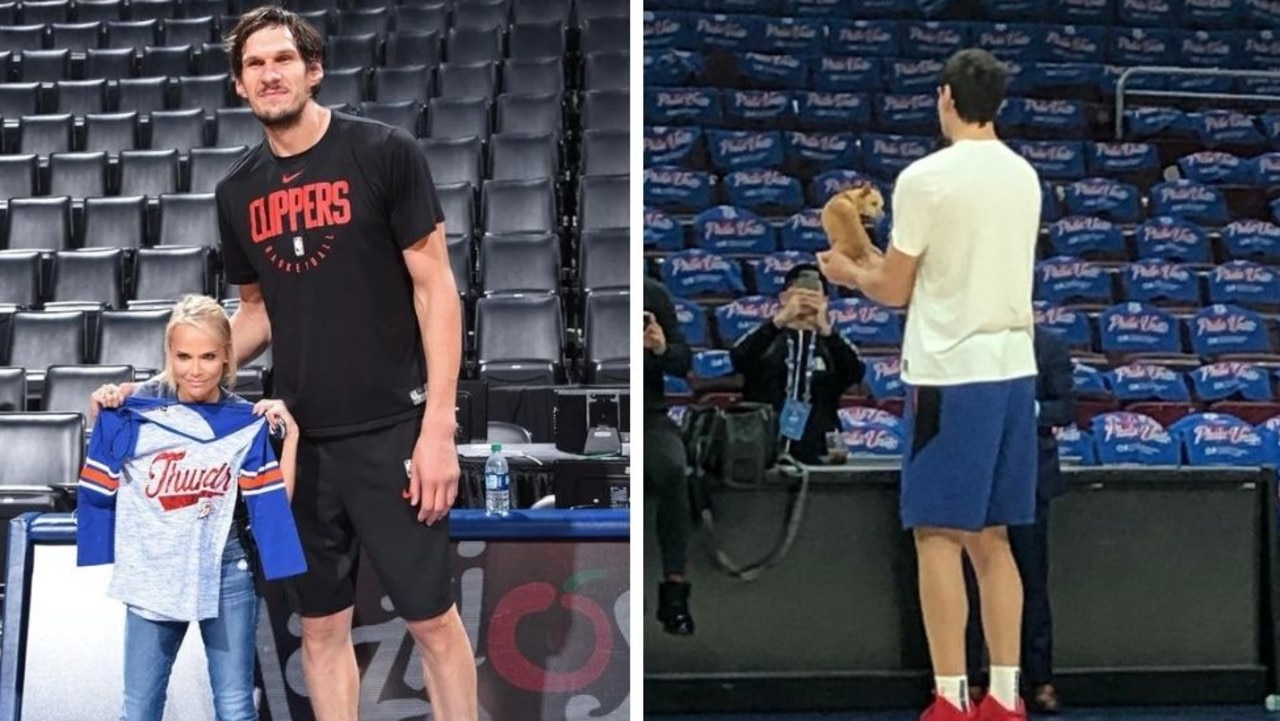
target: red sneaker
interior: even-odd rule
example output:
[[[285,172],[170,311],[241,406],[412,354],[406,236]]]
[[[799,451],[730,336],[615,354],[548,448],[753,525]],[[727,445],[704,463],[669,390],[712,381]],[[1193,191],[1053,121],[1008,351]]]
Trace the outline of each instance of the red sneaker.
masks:
[[[959,709],[947,699],[935,693],[934,702],[920,715],[920,721],[975,721],[976,717],[972,705],[968,711]]]
[[[975,721],[1026,721],[1027,715],[1025,706],[1021,698],[1018,699],[1016,709],[1010,710],[1006,708],[989,693],[977,706],[973,717]]]

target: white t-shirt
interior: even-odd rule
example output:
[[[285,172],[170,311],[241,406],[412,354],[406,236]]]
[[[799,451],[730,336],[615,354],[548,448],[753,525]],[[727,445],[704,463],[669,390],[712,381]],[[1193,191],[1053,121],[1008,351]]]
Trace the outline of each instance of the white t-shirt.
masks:
[[[1034,167],[999,140],[963,140],[910,164],[899,176],[894,191],[892,244],[901,252],[921,259],[907,313],[902,362],[902,381],[914,385],[947,385],[1004,380],[1035,375],[1033,292],[1035,252],[1041,213],[1041,187]]]

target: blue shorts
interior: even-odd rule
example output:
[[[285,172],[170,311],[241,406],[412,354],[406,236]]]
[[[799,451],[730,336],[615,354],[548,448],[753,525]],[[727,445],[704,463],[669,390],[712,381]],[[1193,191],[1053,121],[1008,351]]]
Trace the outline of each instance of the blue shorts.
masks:
[[[946,386],[908,386],[905,411],[905,454],[902,471],[900,507],[904,528],[931,527],[976,531],[992,526],[1029,524],[1034,521],[1037,463],[1035,403],[1035,376],[1011,380]]]

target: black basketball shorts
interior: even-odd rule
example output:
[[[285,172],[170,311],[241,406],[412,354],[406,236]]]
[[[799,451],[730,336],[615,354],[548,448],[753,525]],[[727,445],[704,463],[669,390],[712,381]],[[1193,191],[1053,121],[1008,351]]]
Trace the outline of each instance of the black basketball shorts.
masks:
[[[354,605],[357,573],[363,547],[398,614],[410,621],[436,617],[453,605],[448,518],[429,526],[417,520],[418,509],[402,496],[407,487],[406,460],[410,458],[420,429],[421,418],[413,418],[388,427],[338,438],[300,439],[295,488],[291,504],[308,567],[307,573],[285,580],[286,592],[294,611],[307,618],[333,614]]]

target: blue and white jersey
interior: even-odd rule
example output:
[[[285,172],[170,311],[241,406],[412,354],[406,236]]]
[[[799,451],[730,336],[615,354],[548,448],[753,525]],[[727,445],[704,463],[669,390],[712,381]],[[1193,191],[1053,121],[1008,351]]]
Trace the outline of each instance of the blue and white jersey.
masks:
[[[251,405],[237,398],[211,404],[180,403],[170,399],[133,396],[119,408],[101,412],[90,438],[87,458],[80,477],[77,540],[79,565],[115,564],[107,594],[148,618],[191,622],[217,616],[223,550],[230,534],[238,494],[243,496],[266,579],[277,579],[302,573],[307,570],[280,468],[269,442],[267,420],[253,413]]]

